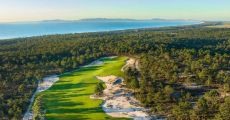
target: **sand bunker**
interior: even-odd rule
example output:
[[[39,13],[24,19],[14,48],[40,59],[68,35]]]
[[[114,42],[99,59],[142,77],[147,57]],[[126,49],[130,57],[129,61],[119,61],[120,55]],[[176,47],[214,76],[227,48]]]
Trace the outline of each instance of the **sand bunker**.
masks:
[[[83,66],[84,67],[88,67],[92,66],[101,65],[103,64],[103,62],[99,60],[96,60],[91,63],[87,65]]]
[[[90,96],[91,98],[96,99],[100,99],[104,100],[104,102],[102,106],[103,110],[109,115],[113,117],[121,117],[134,118],[134,120],[150,120],[151,118],[147,113],[145,108],[141,107],[140,102],[138,101],[132,96],[133,92],[124,87],[123,79],[112,75],[110,76],[102,77],[98,77],[96,78],[102,81],[106,84],[106,88],[104,91],[103,96],[99,97],[94,95]]]
[[[97,60],[96,60],[87,65],[81,66],[83,67],[87,67],[101,65],[105,63],[100,59],[99,59]],[[116,56],[112,56],[110,57],[103,57],[106,58],[112,59],[118,57]]]
[[[32,120],[33,118],[33,114],[31,110],[32,106],[34,100],[36,95],[39,93],[48,89],[57,81],[59,80],[59,77],[56,75],[51,75],[53,76],[48,76],[43,78],[43,80],[39,82],[38,86],[35,92],[30,100],[30,104],[26,112],[23,117],[23,120]]]

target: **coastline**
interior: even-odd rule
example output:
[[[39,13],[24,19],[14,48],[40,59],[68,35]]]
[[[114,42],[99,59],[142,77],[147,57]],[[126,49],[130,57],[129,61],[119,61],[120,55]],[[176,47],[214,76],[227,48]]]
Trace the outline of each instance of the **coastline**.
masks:
[[[27,23],[21,24],[21,26],[14,28],[15,29],[20,29],[16,31],[21,31],[20,28],[23,27],[22,25],[27,25],[30,29],[26,30],[24,33],[22,32],[11,34],[12,28],[9,28],[4,31],[5,34],[0,35],[0,40],[6,40],[21,39],[26,38],[39,37],[57,35],[68,35],[75,34],[94,33],[113,32],[125,31],[129,31],[134,30],[132,31],[147,29],[152,29],[156,28],[156,29],[160,28],[175,27],[181,27],[186,26],[203,24],[205,22],[195,21],[155,21],[150,22],[148,21],[144,21],[142,24],[135,21],[130,21],[132,22],[109,22],[107,23],[99,22],[100,24],[99,25],[103,27],[99,28],[94,26],[92,26],[88,29],[84,30],[70,28],[75,30],[69,30],[62,27],[64,26],[60,26],[55,29],[51,29],[52,27],[49,27],[49,24],[55,24],[55,22],[53,23],[49,23],[38,22],[37,25],[40,25],[41,28],[45,27],[44,28],[39,30],[33,29],[32,30],[34,23]],[[90,25],[94,23],[95,22],[90,23],[82,22],[83,26],[88,24]],[[74,26],[78,26],[82,24],[77,22],[74,24],[74,22],[73,25]],[[112,28],[108,28],[109,23],[116,23],[112,26],[109,26]],[[67,25],[66,26],[67,28],[72,26],[68,26],[69,24],[70,23],[66,22]],[[44,29],[47,28],[47,27],[50,28],[49,31],[46,31],[47,29]],[[130,23],[134,24],[133,26],[129,26]],[[127,24],[127,26],[122,25],[124,24]],[[5,25],[11,25],[9,23]],[[15,25],[17,25],[17,23],[12,24]],[[45,26],[45,24],[48,24],[48,26]],[[119,24],[124,23],[121,25]],[[1,28],[0,31],[2,31]],[[20,23],[18,23],[19,24],[20,26]],[[76,24],[77,23],[77,25],[74,25]],[[56,30],[58,29],[59,31]],[[1,27],[1,23],[0,25]]]

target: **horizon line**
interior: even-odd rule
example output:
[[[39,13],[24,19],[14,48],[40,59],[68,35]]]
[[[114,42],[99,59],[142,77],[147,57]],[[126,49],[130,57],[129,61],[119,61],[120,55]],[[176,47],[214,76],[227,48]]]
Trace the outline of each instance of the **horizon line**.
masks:
[[[94,20],[99,19],[97,20],[101,19],[102,21],[102,19],[107,20],[135,20],[139,21],[144,20],[167,20],[171,21],[169,20],[174,21],[178,20],[189,21],[196,21],[211,22],[229,22],[230,20],[205,20],[192,19],[188,19],[184,18],[186,19],[181,18],[177,19],[165,18],[145,18],[141,19],[133,18],[102,18],[104,17],[100,18],[101,17],[97,18],[88,18],[72,19],[51,19],[37,20],[33,20],[17,21],[11,21],[7,22],[7,21],[0,22],[1,23],[19,23],[34,22],[38,22],[53,21],[72,21],[74,22],[75,21],[88,20],[92,20],[96,19]]]

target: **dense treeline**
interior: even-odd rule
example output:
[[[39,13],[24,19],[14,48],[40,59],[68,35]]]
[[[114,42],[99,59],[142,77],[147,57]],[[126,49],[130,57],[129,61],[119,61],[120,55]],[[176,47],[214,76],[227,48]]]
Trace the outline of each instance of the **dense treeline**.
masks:
[[[229,102],[230,82],[230,44],[229,33],[225,33],[225,31],[208,34],[198,30],[200,32],[195,31],[191,32],[183,31],[184,35],[180,32],[176,33],[185,38],[178,38],[178,37],[171,42],[169,41],[158,46],[155,50],[144,53],[139,56],[140,71],[135,68],[130,68],[125,71],[126,77],[125,79],[128,87],[134,90],[136,98],[142,102],[144,106],[151,108],[151,112],[155,114],[166,116],[170,119],[178,119],[185,120],[193,119],[197,120],[208,119],[215,119],[226,120],[230,119],[230,109],[227,107],[222,107]],[[214,36],[219,34],[221,37]],[[223,113],[222,117],[219,116]],[[187,39],[186,36],[190,36]],[[193,38],[191,35],[193,33]]]
[[[140,56],[141,71],[133,70],[129,70],[127,77],[128,82],[127,86],[135,89],[137,98],[141,100],[145,106],[152,107],[155,112],[173,114],[180,110],[180,105],[183,107],[189,104],[190,98],[194,101],[199,98],[193,93],[183,88],[183,83],[195,83],[212,87],[222,88],[229,85],[229,73],[230,33],[230,29],[213,29],[197,27],[184,27],[180,28],[169,28],[161,30],[144,30],[97,33],[71,34],[65,35],[56,35],[37,37],[0,41],[0,114],[0,118],[11,119],[16,119],[21,118],[26,109],[30,98],[37,85],[38,80],[46,75],[53,74],[58,74],[75,69],[82,65],[90,62],[102,56],[117,55]],[[222,114],[215,111],[220,118]],[[168,104],[169,109],[164,108]],[[181,91],[179,95],[177,91]],[[179,106],[179,110],[175,109]],[[188,96],[192,97],[186,98]]]
[[[0,83],[1,85],[0,89],[1,93],[0,100],[1,104],[0,105],[0,116],[7,116],[11,118],[20,118],[22,114],[25,110],[28,104],[30,98],[37,85],[37,81],[46,75],[53,74],[57,74],[61,73],[65,71],[71,70],[76,68],[83,64],[87,63],[105,55],[105,52],[100,52],[95,47],[95,49],[91,49],[89,45],[85,45],[79,41],[78,45],[75,46],[75,43],[72,44],[71,41],[62,44],[61,42],[54,41],[49,43],[49,41],[41,40],[40,43],[35,40],[34,41],[27,40],[16,43],[15,48],[10,48],[11,46],[6,49],[10,49],[6,53],[3,49],[1,59],[1,74],[0,79],[1,79]],[[81,49],[74,50],[79,47]],[[80,47],[84,45],[86,47]],[[74,46],[77,48],[72,48]],[[92,53],[91,50],[94,50]]]

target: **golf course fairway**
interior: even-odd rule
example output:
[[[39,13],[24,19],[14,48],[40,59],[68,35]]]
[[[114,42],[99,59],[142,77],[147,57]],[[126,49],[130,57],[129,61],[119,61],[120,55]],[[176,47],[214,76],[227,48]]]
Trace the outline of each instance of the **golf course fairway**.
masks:
[[[118,118],[113,118],[107,115],[102,109],[101,105],[103,101],[101,100],[90,99],[90,95],[94,94],[95,85],[100,81],[96,79],[96,76],[105,76],[110,75],[123,76],[121,69],[124,64],[127,57],[107,57],[99,59],[104,62],[102,64],[91,66],[87,66],[79,68],[78,70],[60,75],[60,80],[53,84],[51,88],[41,93],[43,95],[43,102],[46,112],[45,116],[49,120],[84,120],[93,119],[97,120],[112,119],[117,120]],[[128,119],[126,118],[119,118],[121,119]]]

